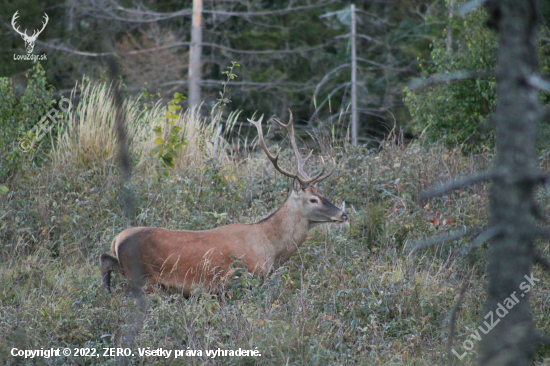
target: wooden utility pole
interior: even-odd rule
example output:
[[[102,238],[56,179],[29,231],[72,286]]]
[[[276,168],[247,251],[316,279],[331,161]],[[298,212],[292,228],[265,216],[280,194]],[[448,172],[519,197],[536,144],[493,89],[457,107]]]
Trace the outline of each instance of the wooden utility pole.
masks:
[[[191,35],[191,40],[189,60],[188,87],[188,107],[190,108],[199,105],[201,102],[201,89],[200,85],[201,79],[201,72],[202,64],[201,66],[202,43],[202,18],[203,0],[193,0],[193,11]]]
[[[351,124],[352,132],[352,145],[357,145],[357,98],[356,75],[356,21],[355,6],[353,3],[351,6],[351,59],[351,90],[352,104],[351,108],[352,118]]]

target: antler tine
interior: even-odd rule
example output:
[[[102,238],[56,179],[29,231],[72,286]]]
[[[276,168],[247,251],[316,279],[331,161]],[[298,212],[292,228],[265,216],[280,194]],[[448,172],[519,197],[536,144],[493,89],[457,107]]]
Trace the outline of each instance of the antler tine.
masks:
[[[291,145],[294,151],[296,157],[298,174],[304,179],[299,182],[307,182],[310,178],[308,174],[303,170],[304,165],[311,155],[313,151],[311,151],[304,159],[301,155],[296,144],[294,131],[293,124],[293,115],[290,109],[289,110],[290,116],[289,121],[286,125],[274,118],[274,119],[278,124],[286,129],[289,134],[290,138]]]
[[[332,175],[335,169],[334,167],[326,174],[322,176],[326,168],[325,164],[324,166],[324,161],[321,156],[321,158],[323,161],[323,167],[321,171],[318,175],[311,179],[306,182],[308,185],[312,185],[317,183],[327,178],[331,175]],[[335,162],[333,157],[333,163],[335,166]]]
[[[318,176],[314,178],[313,182],[310,184],[314,184],[319,182],[327,178],[332,175],[335,169],[335,167],[333,167],[328,173],[322,176],[320,175],[324,172],[324,168],[322,171]]]
[[[258,136],[260,145],[276,169],[281,173],[291,178],[298,178],[299,181],[302,182],[299,177],[295,174],[289,172],[278,166],[277,160],[278,160],[280,150],[278,150],[275,156],[270,153],[266,145],[263,135],[261,124],[264,115],[263,114],[257,122],[251,119],[246,119],[251,123],[256,126],[258,132]]]

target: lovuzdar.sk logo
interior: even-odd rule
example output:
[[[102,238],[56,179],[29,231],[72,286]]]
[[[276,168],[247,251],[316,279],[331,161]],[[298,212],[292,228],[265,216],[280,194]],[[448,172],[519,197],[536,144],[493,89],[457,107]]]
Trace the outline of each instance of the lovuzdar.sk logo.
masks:
[[[16,11],[12,18],[11,24],[13,28],[17,33],[21,35],[25,43],[26,55],[18,55],[14,54],[14,60],[46,60],[47,58],[45,54],[41,55],[34,55],[32,54],[37,38],[42,32],[45,28],[48,23],[49,17],[45,12],[44,15],[44,21],[42,25],[42,29],[38,30],[34,30],[32,35],[30,37],[27,33],[27,29],[23,32],[19,31],[19,26],[16,25],[16,20],[19,16],[18,15],[18,11]]]

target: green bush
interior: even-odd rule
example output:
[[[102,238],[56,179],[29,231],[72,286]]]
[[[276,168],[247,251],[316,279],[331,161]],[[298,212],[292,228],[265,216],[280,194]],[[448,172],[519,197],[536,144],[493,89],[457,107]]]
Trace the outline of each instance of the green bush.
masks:
[[[45,76],[45,72],[39,62],[26,73],[27,81],[27,86],[23,94],[19,97],[13,87],[13,83],[11,79],[6,77],[0,78],[0,181],[6,181],[16,173],[23,162],[23,153],[17,145],[18,139],[31,130],[49,110],[55,101],[53,98],[53,89],[48,87]]]
[[[405,87],[404,100],[412,117],[411,126],[413,133],[432,142],[441,140],[450,148],[463,145],[469,150],[484,149],[493,145],[494,126],[488,124],[496,103],[496,83],[494,77],[483,77],[441,83],[414,92]],[[423,68],[422,77],[427,78],[435,75],[442,76],[462,71],[469,72],[492,72],[496,64],[498,41],[493,30],[487,28],[487,14],[482,6],[475,11],[469,14],[466,19],[456,16],[450,19],[448,26],[452,27],[453,48],[448,51],[446,38],[435,40],[432,45],[432,63],[427,67],[420,63],[420,67]],[[539,48],[541,73],[546,74],[550,68],[550,46],[541,40]],[[546,39],[549,31],[547,27],[542,27],[540,40]],[[541,126],[542,133],[546,135],[549,128],[545,125]],[[548,102],[548,96],[542,95],[543,102]]]
[[[414,132],[426,138],[430,141],[443,140],[447,146],[453,147],[462,144],[471,147],[478,147],[492,144],[492,129],[486,126],[486,122],[491,114],[496,102],[496,89],[495,78],[487,78],[471,79],[440,84],[417,92],[405,89],[405,101],[412,118],[412,128]],[[446,51],[446,41],[442,39],[434,41],[431,54],[433,63],[427,67],[423,68],[422,76],[427,77],[438,74],[442,75],[459,71],[491,71],[494,67],[496,60],[497,40],[494,32],[485,26],[487,15],[483,9],[478,9],[470,14],[465,20],[455,17],[449,22],[454,32],[453,36],[456,40],[454,50]]]

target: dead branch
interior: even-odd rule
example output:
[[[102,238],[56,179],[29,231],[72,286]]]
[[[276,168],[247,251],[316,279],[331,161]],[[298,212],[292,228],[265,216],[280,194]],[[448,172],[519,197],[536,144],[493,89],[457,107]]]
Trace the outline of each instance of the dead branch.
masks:
[[[434,189],[430,191],[427,191],[419,195],[419,200],[422,200],[433,197],[438,196],[450,191],[479,182],[491,180],[502,177],[500,176],[502,175],[490,170],[489,172],[486,172],[456,180],[447,184]]]
[[[541,91],[550,92],[550,82],[546,80],[544,80],[541,76],[534,74],[527,76],[527,83],[532,87],[536,89]]]
[[[409,251],[413,252],[419,249],[435,245],[449,241],[453,241],[469,235],[475,235],[482,230],[479,228],[472,228],[466,229],[457,230],[450,232],[445,235],[435,236],[414,241],[409,245]]]
[[[215,48],[225,51],[241,54],[250,54],[254,55],[259,54],[286,54],[307,53],[317,49],[323,48],[336,42],[338,40],[332,40],[325,43],[307,48],[272,50],[261,50],[257,51],[251,50],[243,50],[235,49],[221,45],[212,43],[201,43],[201,46]],[[37,41],[37,43],[46,47],[60,51],[67,52],[79,55],[92,57],[111,56],[115,54],[111,52],[101,53],[94,53],[75,50],[45,42]],[[162,49],[166,49],[176,47],[189,46],[191,42],[178,42],[173,44],[147,49],[130,51],[126,53],[121,53],[121,55],[131,55],[150,52],[155,52]]]
[[[482,231],[472,242],[469,246],[463,249],[460,255],[467,255],[470,251],[479,247],[485,242],[489,241],[491,239],[500,234],[504,231],[504,227],[500,226],[490,227]]]
[[[103,19],[107,19],[135,23],[146,23],[157,22],[181,17],[190,16],[193,14],[192,9],[185,9],[169,13],[162,13],[151,11],[147,11],[125,8],[116,2],[112,2],[116,10],[135,16],[136,18],[121,17],[106,9],[102,9],[109,17],[103,16],[97,13],[91,13],[92,16]],[[335,2],[335,0],[331,0],[323,3],[300,6],[290,7],[278,10],[261,11],[239,12],[216,10],[202,10],[204,14],[220,15],[234,17],[243,17],[247,18],[257,16],[282,15],[292,12],[325,7]]]
[[[454,357],[452,357],[451,351],[453,343],[456,321],[456,314],[463,300],[466,291],[469,284],[466,282],[464,282],[461,287],[457,301],[451,312],[451,317],[449,327],[449,339],[447,345],[447,352],[449,356],[450,365],[454,364]]]
[[[457,11],[461,16],[465,16],[466,15],[477,8],[478,7],[488,2],[490,0],[472,0],[463,4],[459,7]]]
[[[444,74],[438,74],[426,79],[417,78],[412,80],[408,85],[409,90],[413,91],[434,85],[451,82],[482,78],[487,78],[494,77],[494,74],[492,72],[484,71],[457,71]]]

